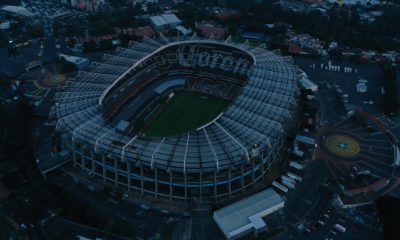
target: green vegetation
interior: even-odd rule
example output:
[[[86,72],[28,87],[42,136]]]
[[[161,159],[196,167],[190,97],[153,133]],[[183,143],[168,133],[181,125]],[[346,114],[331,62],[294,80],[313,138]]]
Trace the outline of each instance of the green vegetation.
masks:
[[[397,239],[398,233],[398,231],[400,227],[400,215],[394,213],[399,213],[400,211],[400,201],[396,198],[389,196],[385,196],[380,198],[376,201],[376,205],[380,219],[383,224],[384,230],[384,235],[383,239],[386,240],[393,239]]]
[[[70,220],[83,224],[94,227],[100,230],[108,230],[112,233],[132,237],[136,235],[135,230],[124,221],[116,222],[109,222],[110,216],[103,214],[98,209],[100,205],[94,206],[92,203],[86,202],[81,198],[50,182],[45,181],[39,172],[34,158],[32,142],[32,118],[30,114],[31,110],[29,104],[26,100],[22,99],[15,102],[0,104],[0,182],[12,193],[4,200],[12,206],[22,219],[28,222],[36,222],[48,216],[50,210]],[[12,222],[0,215],[0,239],[25,239],[19,236],[23,234],[13,226]],[[74,239],[72,233],[65,227],[66,232],[59,239]]]
[[[261,232],[256,238],[255,236],[255,240],[260,240],[269,239],[273,237],[278,235],[284,231],[284,229],[282,228],[276,228],[272,229],[266,232]]]
[[[23,235],[19,233],[16,227],[18,226],[13,226],[13,225],[7,218],[0,214],[0,239],[13,239],[17,240],[20,239],[24,239]]]
[[[35,168],[32,149],[31,137],[30,107],[27,101],[22,100],[15,103],[4,104],[0,105],[0,161],[3,166],[9,166],[9,169],[2,169],[4,176],[4,185],[16,185],[23,180],[19,175],[23,174],[30,177],[34,175],[33,171],[26,167],[29,165],[29,167]],[[20,170],[16,171],[16,168],[24,168],[24,170]]]
[[[383,83],[385,90],[385,94],[383,100],[382,106],[383,110],[386,114],[393,113],[395,112],[398,107],[397,88],[396,74],[396,70],[394,67],[390,66],[383,66]]]
[[[336,5],[325,13],[317,11],[305,12],[295,12],[291,10],[284,9],[275,1],[254,1],[232,0],[227,1],[218,5],[237,10],[243,14],[241,18],[217,19],[207,13],[209,4],[215,4],[215,1],[207,0],[197,0],[189,4],[185,4],[179,8],[178,16],[187,23],[190,27],[194,27],[193,22],[206,19],[214,20],[229,27],[230,34],[235,32],[234,28],[239,27],[247,31],[252,31],[264,33],[272,37],[272,43],[278,46],[282,43],[282,33],[286,32],[286,26],[276,26],[272,29],[267,29],[264,24],[271,23],[286,23],[292,25],[294,30],[299,33],[307,33],[328,42],[335,41],[340,45],[345,46],[383,51],[388,50],[399,50],[399,36],[400,21],[399,6],[392,5],[376,7],[370,10],[384,10],[383,14],[372,23],[361,20],[359,16],[359,6],[343,7]],[[398,2],[400,0],[392,0]]]
[[[217,116],[222,110],[226,108],[229,102],[220,98],[203,94],[191,92],[178,92],[165,106],[161,112],[147,128],[144,132],[147,136],[161,136],[172,135],[194,130],[195,128],[207,123]]]

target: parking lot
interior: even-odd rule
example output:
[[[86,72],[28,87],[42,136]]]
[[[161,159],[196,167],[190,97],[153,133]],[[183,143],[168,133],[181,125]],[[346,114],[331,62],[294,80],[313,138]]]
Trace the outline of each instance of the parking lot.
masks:
[[[286,221],[293,225],[304,224],[308,221],[310,221],[309,215],[316,215],[312,212],[318,212],[326,206],[329,202],[330,198],[326,199],[326,197],[320,191],[320,186],[326,179],[327,173],[320,170],[324,169],[321,161],[316,161],[309,164],[306,169],[302,177],[302,182],[296,184],[296,189],[289,191],[287,195],[286,194],[285,213]]]
[[[43,18],[56,19],[54,18],[64,17],[68,16],[72,14],[82,16],[87,16],[87,13],[73,9],[71,9],[62,4],[57,1],[32,0],[27,0],[29,1],[25,1],[27,5],[26,8],[33,13]]]
[[[315,82],[319,85],[323,83],[327,83],[331,86],[337,85],[342,92],[339,94],[348,94],[347,100],[349,105],[355,105],[364,108],[372,113],[377,114],[381,112],[381,103],[383,95],[382,92],[382,79],[383,75],[380,67],[372,64],[362,64],[331,60],[325,60],[317,58],[294,57],[295,62],[301,69],[307,73],[311,80]],[[367,81],[367,92],[363,93],[357,91],[356,85],[360,79]]]

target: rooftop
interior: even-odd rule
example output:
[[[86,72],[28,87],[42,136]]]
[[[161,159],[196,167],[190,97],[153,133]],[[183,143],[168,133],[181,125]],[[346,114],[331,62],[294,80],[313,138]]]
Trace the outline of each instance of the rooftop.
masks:
[[[181,22],[181,20],[174,14],[162,14],[161,16],[163,17],[168,24],[180,24]]]
[[[227,206],[214,212],[214,219],[227,238],[231,238],[244,232],[250,231],[253,229],[257,230],[266,227],[265,222],[261,218],[275,211],[284,206],[284,201],[278,193],[271,188],[268,189]]]
[[[151,22],[156,26],[161,26],[166,25],[168,24],[166,20],[161,16],[153,16],[151,17],[150,18]]]

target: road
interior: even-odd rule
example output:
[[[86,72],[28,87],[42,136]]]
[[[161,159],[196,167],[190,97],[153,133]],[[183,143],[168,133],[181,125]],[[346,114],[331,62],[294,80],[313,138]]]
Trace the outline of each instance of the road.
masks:
[[[55,40],[53,32],[53,26],[52,28],[53,22],[50,20],[44,20],[43,26],[44,34],[44,45],[43,52],[41,56],[41,60],[42,64],[45,64],[54,62],[58,61],[58,57],[57,50],[55,46]]]
[[[95,239],[101,237],[106,239],[115,240],[126,240],[127,238],[106,233],[94,228],[76,223],[68,220],[59,216],[55,216],[47,219],[43,225],[39,227],[44,233],[46,239],[50,240],[58,238],[61,236],[65,235],[66,232],[70,232],[72,231],[77,234],[88,238]]]
[[[327,173],[324,169],[325,169],[322,161],[314,161],[309,164],[305,170],[302,178],[302,182],[296,184],[296,188],[288,192],[286,196],[285,210],[286,220],[291,224],[295,225],[311,219],[307,218],[307,217],[317,205],[317,210],[324,209],[327,205],[323,206],[319,203],[321,199],[319,190],[320,186],[326,179]],[[326,201],[325,204],[329,204]]]
[[[44,39],[43,43],[38,42],[38,43],[31,44],[17,48],[18,54],[15,59],[13,58],[8,58],[8,49],[4,48],[0,49],[0,76],[10,76],[15,77],[24,71],[27,64],[33,61],[40,59],[42,63],[49,63],[54,62],[58,60],[57,50],[55,46],[55,41],[54,36],[52,30],[52,22],[48,19],[43,20]]]

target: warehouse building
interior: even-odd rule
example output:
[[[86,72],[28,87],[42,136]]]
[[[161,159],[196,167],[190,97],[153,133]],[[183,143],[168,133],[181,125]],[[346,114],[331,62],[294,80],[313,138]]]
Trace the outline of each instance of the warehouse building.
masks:
[[[182,24],[182,21],[174,14],[161,14],[163,15],[158,15],[150,17],[150,23],[153,28],[159,31],[163,31],[171,29],[176,27]]]
[[[284,206],[284,201],[278,193],[271,188],[267,189],[254,195],[215,211],[213,217],[219,227],[226,237],[228,239],[236,239],[249,233],[253,232],[258,233],[267,229],[267,225],[262,218],[278,210]]]

